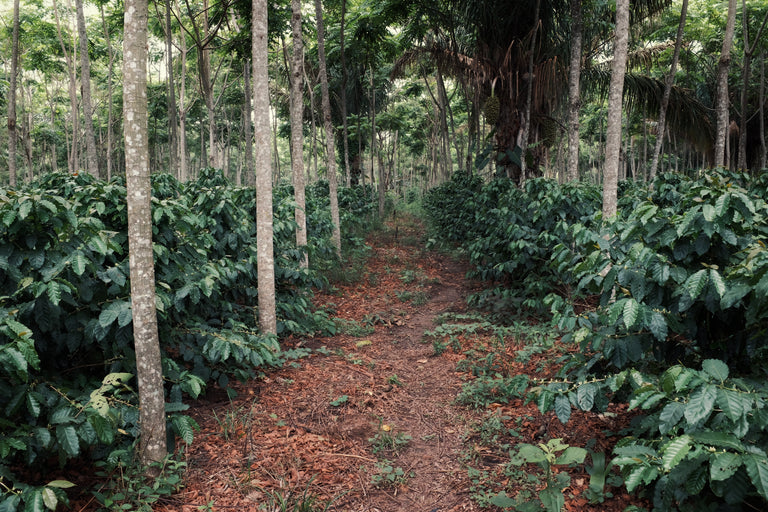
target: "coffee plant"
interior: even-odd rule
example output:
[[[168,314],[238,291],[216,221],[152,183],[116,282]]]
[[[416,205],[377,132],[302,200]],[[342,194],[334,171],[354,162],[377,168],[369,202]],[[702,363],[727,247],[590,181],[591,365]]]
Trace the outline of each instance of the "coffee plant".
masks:
[[[695,176],[664,174],[650,185],[628,182],[620,183],[619,215],[605,223],[599,210],[599,195],[588,186],[531,180],[520,190],[502,179],[483,185],[466,177],[434,190],[425,197],[434,230],[460,228],[464,233],[438,232],[434,236],[462,244],[475,266],[475,275],[497,287],[478,296],[507,313],[534,312],[547,305],[554,326],[563,332],[562,342],[578,344],[580,352],[565,360],[560,378],[551,382],[532,379],[526,395],[544,412],[552,410],[562,423],[569,422],[572,410],[604,412],[612,402],[627,401],[637,415],[609,464],[620,467],[628,490],[647,494],[657,510],[718,510],[743,504],[763,510],[768,502],[768,448],[765,375],[766,339],[768,324],[768,207],[765,200],[767,177],[711,171]],[[472,205],[473,211],[461,210],[460,204]]]
[[[65,499],[63,484],[30,485],[14,473],[55,456],[61,465],[74,458],[103,459],[115,451],[130,448],[139,431],[130,297],[124,179],[102,182],[84,174],[73,176],[53,173],[16,190],[0,190],[0,357],[0,509],[13,509],[22,502],[32,511]],[[182,414],[188,406],[181,402],[184,396],[197,397],[212,382],[227,388],[229,380],[254,377],[260,368],[281,364],[282,356],[277,338],[258,332],[257,317],[255,190],[230,185],[220,171],[205,168],[195,182],[180,183],[169,175],[153,175],[152,207],[157,303],[170,432],[185,442],[192,442],[195,422]],[[336,327],[325,312],[311,308],[311,289],[323,283],[316,272],[299,267],[305,250],[320,260],[327,255],[331,228],[321,190],[311,196],[306,207],[313,237],[309,247],[295,248],[294,203],[289,189],[276,189],[274,205],[275,266],[279,334],[332,332]],[[366,209],[371,195],[355,191],[340,193],[356,214]],[[345,213],[342,220],[348,222],[353,214]]]

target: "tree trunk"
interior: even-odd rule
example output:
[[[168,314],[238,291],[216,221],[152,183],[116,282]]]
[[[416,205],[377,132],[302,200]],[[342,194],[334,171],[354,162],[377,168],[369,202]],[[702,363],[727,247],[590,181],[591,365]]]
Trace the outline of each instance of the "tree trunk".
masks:
[[[307,90],[309,94],[310,104],[309,115],[310,113],[310,137],[311,155],[309,167],[309,177],[310,183],[315,183],[318,179],[318,142],[316,116],[316,105],[314,87],[315,83],[311,80],[305,66],[303,76],[307,86]]]
[[[9,184],[11,188],[17,187],[17,173],[16,152],[17,144],[16,125],[17,121],[16,106],[16,98],[18,67],[19,53],[19,0],[14,0],[13,7],[12,49],[8,107],[8,117],[7,121],[8,133],[8,160]]]
[[[268,64],[268,12],[266,0],[252,0],[252,37],[254,125],[257,201],[257,232],[258,304],[260,328],[264,333],[273,334],[277,332],[273,238],[272,184],[270,150],[270,120]]]
[[[540,20],[539,15],[541,0],[536,0],[534,15],[534,26],[531,33],[531,40],[529,50],[529,56],[528,77],[526,89],[526,99],[520,136],[521,162],[520,187],[525,182],[528,171],[527,166],[527,157],[526,153],[531,130],[531,121],[532,99],[534,84],[534,71],[536,40]]]
[[[296,231],[296,242],[299,250],[305,250],[307,243],[306,218],[305,211],[305,187],[303,147],[304,143],[303,130],[303,45],[301,25],[302,21],[301,10],[301,0],[291,0],[292,13],[291,22],[293,43],[291,69],[290,121],[291,125],[291,155],[294,195],[296,203],[295,211]],[[309,265],[306,252],[302,258],[301,267],[305,268]]]
[[[79,122],[76,80],[73,59],[65,44],[63,37],[57,1],[53,0],[53,4],[58,38],[65,60],[69,81],[68,89],[70,102],[71,134],[71,140],[68,149],[68,162],[69,172],[73,174],[79,171],[79,157],[78,153],[79,139]]]
[[[759,118],[760,140],[760,145],[761,149],[760,156],[760,168],[765,170],[767,161],[768,151],[765,138],[765,83],[765,53],[761,51],[760,58],[760,79],[759,102]]]
[[[738,156],[738,168],[744,170],[748,168],[747,153],[748,111],[748,93],[751,75],[751,67],[752,57],[768,20],[768,13],[766,14],[753,42],[750,46],[749,39],[748,14],[746,2],[742,0],[743,37],[744,55],[742,78],[742,86],[740,102],[741,108],[741,123],[739,133]]]
[[[165,6],[166,54],[168,93],[168,104],[169,142],[169,172],[178,178],[179,175],[179,161],[177,124],[177,111],[175,85],[173,62],[173,54],[171,14],[171,0],[165,0]]]
[[[680,21],[678,27],[672,61],[669,73],[665,81],[665,87],[662,98],[658,122],[657,133],[663,134],[666,127],[666,115],[679,57],[686,20],[688,0],[683,0],[681,10]],[[663,142],[663,136],[657,136],[656,143],[654,149],[649,176],[649,181],[653,181],[656,175],[660,155]]]
[[[123,95],[128,229],[131,296],[133,327],[140,406],[140,421],[139,460],[144,465],[162,461],[167,454],[164,392],[155,299],[155,280],[152,241],[150,173],[148,163],[147,110],[147,23],[148,15],[147,0],[125,0],[123,63],[124,88]]]
[[[107,77],[108,95],[108,102],[107,139],[105,155],[106,157],[106,179],[109,180],[112,178],[113,169],[112,154],[114,142],[114,134],[113,125],[114,121],[113,108],[113,81],[114,59],[114,53],[111,44],[111,40],[108,25],[105,17],[103,5],[99,6],[108,54],[108,73]]]
[[[603,182],[603,221],[605,222],[617,213],[617,190],[620,161],[622,123],[622,98],[627,59],[629,28],[629,0],[616,0],[616,22],[614,52],[611,73],[606,133],[606,151]]]
[[[81,71],[81,92],[84,117],[86,145],[87,167],[87,171],[92,175],[98,177],[99,173],[98,159],[93,124],[93,111],[91,95],[90,61],[88,49],[88,42],[83,9],[83,0],[75,0],[77,14],[78,36],[80,49]]]
[[[318,74],[321,87],[321,96],[323,119],[326,136],[327,177],[329,184],[330,205],[333,228],[332,237],[337,256],[341,260],[340,214],[339,214],[337,174],[335,151],[335,140],[333,130],[327,72],[324,33],[324,25],[321,0],[315,0],[315,6],[317,30],[319,68]]]
[[[189,179],[189,175],[187,155],[187,146],[186,129],[187,113],[190,107],[186,106],[186,73],[181,73],[179,92],[179,103],[181,107],[179,118],[179,134],[178,138],[179,152],[178,156],[179,162],[179,180],[184,183]],[[180,65],[182,70],[186,69],[187,57],[186,35],[182,33],[180,43]]]
[[[579,180],[579,133],[580,125],[579,121],[580,105],[580,84],[581,62],[583,31],[582,0],[571,0],[572,29],[569,78],[568,111],[568,153],[567,174],[569,182]]]
[[[245,149],[246,176],[244,183],[249,186],[253,185],[255,181],[254,171],[253,150],[252,121],[252,116],[251,85],[249,67],[251,64],[251,60],[246,60],[244,71],[244,84],[245,90],[244,94],[245,98],[244,127]]]
[[[716,116],[716,121],[714,157],[714,166],[718,167],[725,165],[725,148],[726,140],[729,136],[728,101],[728,74],[730,66],[731,54],[735,28],[736,8],[736,0],[729,0],[728,5],[728,12],[725,33],[723,41],[721,54],[718,62],[717,81],[717,93],[715,106]]]
[[[351,184],[351,174],[349,152],[348,127],[347,120],[347,99],[346,94],[348,75],[346,67],[345,48],[345,34],[344,36],[345,24],[346,6],[347,0],[341,0],[340,40],[340,63],[342,70],[342,78],[340,94],[340,98],[342,122],[342,131],[344,155],[345,175],[346,184],[349,188]]]

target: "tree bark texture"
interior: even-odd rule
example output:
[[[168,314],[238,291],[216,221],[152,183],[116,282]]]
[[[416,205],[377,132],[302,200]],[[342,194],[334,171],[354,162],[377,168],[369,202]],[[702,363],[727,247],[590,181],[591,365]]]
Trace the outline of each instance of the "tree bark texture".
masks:
[[[659,159],[663,143],[663,135],[666,130],[666,115],[677,68],[687,14],[688,0],[683,0],[680,21],[678,27],[673,55],[669,73],[665,81],[665,87],[662,98],[657,128],[657,134],[651,166],[649,173],[649,181],[653,181],[657,172]]]
[[[326,135],[327,178],[329,183],[330,204],[333,227],[332,237],[337,256],[341,261],[341,248],[340,219],[338,199],[337,170],[335,152],[335,143],[334,132],[331,114],[330,98],[328,82],[325,47],[324,24],[322,8],[322,0],[315,0],[315,5],[318,45],[319,71],[319,79],[321,87],[321,98],[323,117],[323,122]]]
[[[718,63],[717,74],[717,92],[715,108],[716,112],[716,125],[714,147],[714,167],[725,166],[725,148],[726,140],[729,136],[728,129],[730,125],[728,115],[728,74],[730,66],[732,47],[735,29],[736,7],[736,0],[729,0],[726,26],[721,53]]]
[[[8,160],[9,184],[11,188],[17,187],[17,174],[16,155],[17,144],[16,125],[17,121],[16,106],[16,98],[18,67],[19,53],[19,0],[14,0],[13,7],[12,50],[9,91],[7,129],[8,127]]]
[[[83,0],[75,0],[76,8],[81,67],[81,93],[84,118],[86,146],[87,171],[92,175],[98,177],[99,173],[98,159],[93,124],[93,109],[91,95],[90,61],[88,47],[88,42],[83,7]]]
[[[252,79],[253,83],[255,166],[257,197],[257,247],[258,283],[258,305],[260,326],[263,333],[273,334],[277,332],[273,243],[272,202],[272,185],[270,147],[270,117],[269,106],[267,8],[267,0],[252,0],[252,52],[253,66]]]
[[[606,136],[606,151],[603,180],[603,220],[606,221],[617,213],[617,189],[620,161],[622,123],[622,103],[624,80],[626,70],[629,30],[629,0],[616,0],[616,21],[613,58],[609,91],[609,97]]]
[[[583,30],[582,0],[571,0],[572,33],[571,39],[569,79],[568,110],[568,153],[567,174],[569,182],[579,180],[579,137],[580,125],[579,121],[580,107],[580,83]]]
[[[123,93],[129,256],[133,327],[140,406],[140,421],[139,460],[144,465],[162,461],[167,454],[164,393],[156,311],[154,263],[152,245],[151,202],[151,190],[148,153],[147,74],[147,25],[148,13],[147,0],[125,0],[123,63],[124,88]]]
[[[294,193],[296,204],[295,210],[296,232],[296,246],[301,250],[305,249],[307,244],[306,218],[305,211],[305,197],[303,115],[304,108],[303,97],[303,40],[302,31],[301,0],[291,0],[292,13],[291,22],[293,44],[291,66],[290,122],[291,126],[291,158]],[[309,265],[306,252],[300,265],[304,268]]]

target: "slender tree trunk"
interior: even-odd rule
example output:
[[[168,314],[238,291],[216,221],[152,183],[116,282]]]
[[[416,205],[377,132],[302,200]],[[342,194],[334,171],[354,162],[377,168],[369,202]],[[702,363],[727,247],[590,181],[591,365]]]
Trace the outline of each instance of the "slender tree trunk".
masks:
[[[88,49],[88,42],[83,7],[83,0],[75,0],[77,15],[78,36],[80,49],[81,71],[81,88],[82,104],[84,115],[86,145],[87,167],[87,171],[94,176],[99,177],[99,171],[98,160],[93,123],[93,110],[91,96],[90,60]]]
[[[273,240],[272,177],[270,160],[270,121],[269,98],[268,57],[268,32],[267,28],[268,12],[266,0],[252,0],[252,37],[254,125],[257,200],[257,235],[258,303],[260,328],[266,334],[277,334]]]
[[[291,126],[291,154],[294,195],[296,203],[295,214],[297,247],[301,250],[305,249],[307,244],[306,218],[305,211],[305,187],[303,147],[304,143],[303,130],[303,112],[304,108],[303,97],[303,52],[301,4],[301,0],[291,0],[292,13],[291,22],[293,42],[291,70],[290,120]],[[305,253],[300,266],[306,268],[308,264],[307,254]]]
[[[449,100],[447,94],[440,66],[438,65],[435,72],[436,86],[440,116],[442,165],[443,169],[443,174],[446,180],[449,178],[453,171],[452,165],[450,133],[448,123]]]
[[[148,15],[147,0],[125,0],[123,63],[124,89],[123,94],[129,253],[132,314],[140,408],[140,421],[139,460],[144,465],[162,461],[166,454],[166,431],[164,390],[156,313],[154,265],[152,243],[151,202],[151,188],[148,162],[147,111],[147,23]]]
[[[244,127],[245,149],[246,176],[244,183],[250,186],[254,184],[255,180],[253,154],[252,117],[251,85],[249,68],[251,64],[251,60],[247,60],[244,69],[245,104]]]
[[[179,177],[179,164],[177,111],[173,59],[173,45],[172,40],[173,34],[171,20],[171,0],[165,0],[166,59],[167,69],[168,97],[168,120],[170,129],[169,136],[169,171],[175,176]]]
[[[329,184],[330,205],[333,228],[332,237],[337,256],[341,260],[340,214],[339,214],[337,174],[335,151],[335,141],[331,114],[330,97],[328,84],[324,32],[324,25],[322,9],[322,0],[315,0],[315,6],[317,29],[319,68],[318,72],[321,88],[321,96],[323,119],[326,136],[327,177]]]
[[[58,37],[65,60],[69,81],[68,89],[70,102],[71,132],[71,138],[70,145],[68,149],[68,165],[70,174],[79,171],[80,166],[79,161],[78,149],[79,143],[79,121],[77,95],[76,78],[74,68],[73,58],[66,46],[63,38],[57,0],[53,0],[53,4]]]
[[[187,144],[186,129],[187,113],[189,108],[186,104],[186,73],[182,72],[180,77],[179,96],[179,103],[181,107],[179,118],[179,128],[178,141],[179,151],[178,155],[179,165],[179,181],[186,182],[189,178],[189,169],[188,171],[189,162],[187,158]],[[180,40],[180,62],[181,70],[186,70],[187,56],[186,35],[182,33]]]
[[[617,213],[617,190],[620,161],[622,123],[622,98],[627,59],[629,28],[629,0],[616,0],[616,22],[614,52],[611,73],[606,133],[606,151],[603,181],[603,222],[607,221]]]
[[[728,12],[725,32],[723,41],[721,54],[719,59],[717,73],[717,94],[715,106],[716,116],[715,144],[714,153],[714,166],[718,167],[725,165],[725,150],[726,140],[729,136],[728,101],[728,74],[730,66],[731,56],[731,50],[733,42],[735,28],[736,8],[736,0],[729,0],[728,5]]]
[[[661,103],[657,129],[658,133],[663,134],[666,128],[666,117],[671,91],[673,85],[680,52],[686,20],[688,0],[683,0],[676,38],[672,61],[669,73],[666,77],[664,90]],[[649,181],[653,181],[656,175],[660,155],[664,137],[658,136],[656,140],[649,176]]]
[[[347,187],[351,186],[351,175],[349,153],[348,126],[347,121],[347,98],[346,93],[348,78],[345,53],[345,26],[346,6],[347,0],[341,0],[340,41],[340,63],[342,70],[342,79],[340,91],[340,98],[342,122],[345,177]]]
[[[114,132],[113,125],[114,121],[113,106],[113,96],[114,52],[111,45],[110,33],[104,12],[103,3],[99,6],[108,54],[107,89],[108,87],[108,102],[107,140],[105,153],[106,161],[106,177],[109,181],[112,177],[113,169],[112,154],[114,143]]]
[[[742,0],[743,38],[744,49],[744,54],[742,78],[742,85],[740,101],[741,111],[741,121],[739,133],[738,156],[738,168],[744,170],[748,168],[747,153],[748,111],[748,92],[750,84],[752,57],[768,20],[768,12],[765,16],[752,44],[749,43],[750,37],[749,37],[748,14],[746,1]]]
[[[580,89],[581,57],[582,49],[583,29],[582,0],[571,0],[572,31],[569,75],[568,140],[568,155],[567,172],[569,181],[575,181],[579,179],[579,137]]]
[[[303,76],[306,83],[310,101],[310,107],[309,111],[310,115],[310,121],[311,159],[309,167],[309,175],[310,183],[315,183],[318,179],[318,142],[316,116],[316,105],[314,88],[314,84],[306,70],[305,66]]]
[[[529,50],[529,55],[528,78],[526,89],[526,101],[523,116],[520,139],[521,155],[521,161],[520,186],[525,182],[528,171],[526,154],[531,128],[532,97],[534,85],[534,69],[536,42],[539,24],[540,23],[539,16],[541,0],[536,0],[534,15],[534,26],[531,33],[531,40]]]
[[[768,148],[766,147],[765,120],[765,57],[765,52],[761,52],[760,57],[760,79],[759,102],[759,121],[761,154],[760,161],[760,168],[765,170],[768,153]]]
[[[16,152],[17,144],[16,125],[17,121],[16,106],[16,98],[19,52],[19,0],[14,0],[13,5],[12,49],[9,92],[8,105],[8,118],[7,122],[8,134],[8,160],[9,182],[11,188],[17,187],[17,171]]]

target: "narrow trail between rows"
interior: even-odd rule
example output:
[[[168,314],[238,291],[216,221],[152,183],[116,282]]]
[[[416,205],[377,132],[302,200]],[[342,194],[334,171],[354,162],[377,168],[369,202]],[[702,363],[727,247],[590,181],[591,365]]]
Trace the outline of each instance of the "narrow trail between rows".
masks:
[[[467,409],[453,404],[463,382],[456,368],[457,354],[438,354],[423,334],[435,328],[435,319],[442,313],[463,311],[472,285],[465,279],[466,265],[423,249],[421,228],[410,221],[391,226],[373,242],[366,269],[349,285],[337,285],[334,291],[316,296],[317,304],[332,309],[342,332],[334,337],[289,340],[287,345],[311,350],[311,354],[277,371],[266,371],[263,379],[237,386],[238,396],[231,400],[222,392],[212,392],[192,413],[202,428],[187,451],[188,470],[185,489],[164,507],[170,510],[274,510],[264,505],[302,496],[314,497],[317,506],[334,500],[330,510],[385,512],[407,511],[442,512],[480,510],[470,499],[467,473],[461,466]]]

